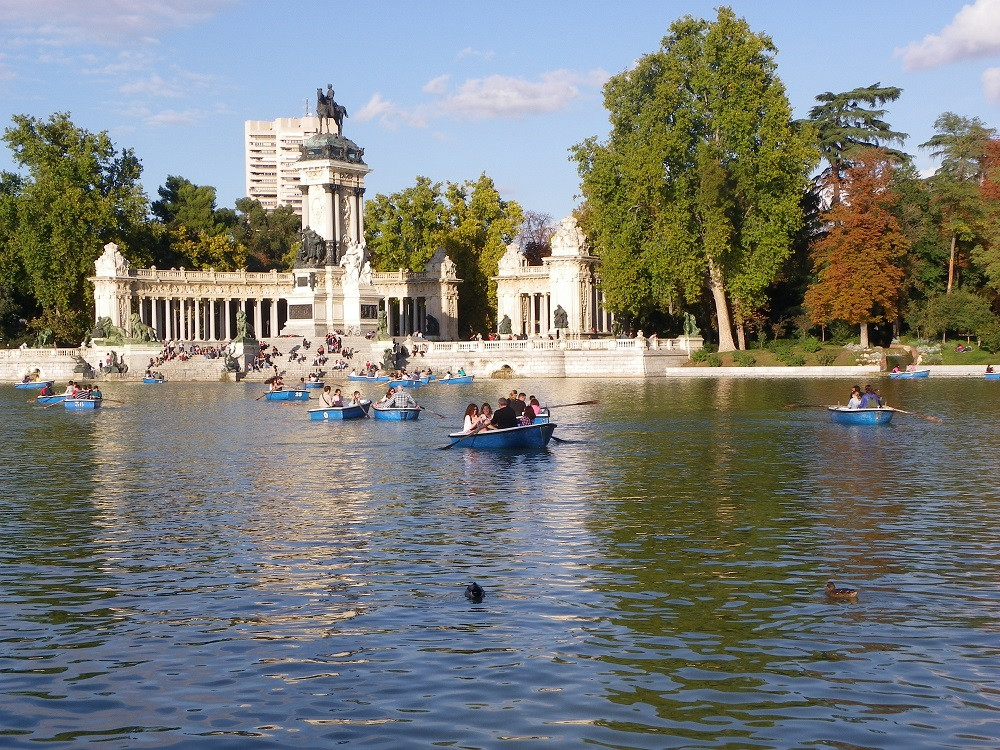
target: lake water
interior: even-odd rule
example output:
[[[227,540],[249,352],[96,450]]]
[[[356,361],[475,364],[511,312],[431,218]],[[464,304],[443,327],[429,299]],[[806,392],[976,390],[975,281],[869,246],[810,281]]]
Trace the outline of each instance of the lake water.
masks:
[[[5,446],[0,501],[0,747],[259,748],[304,747],[744,748],[996,748],[1000,742],[1000,382],[933,379],[879,383],[890,405],[946,419],[940,424],[899,413],[889,427],[839,427],[821,409],[782,407],[846,401],[850,382],[562,380],[476,382],[473,386],[428,386],[415,392],[428,412],[416,423],[307,421],[304,405],[259,402],[260,384],[107,384],[104,396],[124,402],[90,413],[27,404],[31,394],[0,386],[0,435]],[[526,455],[442,449],[469,401],[493,400],[514,386],[553,404],[599,399],[599,405],[554,409],[560,443]],[[856,603],[828,602],[822,590],[828,579],[861,589]],[[473,579],[487,590],[483,602],[469,602],[462,593]]]

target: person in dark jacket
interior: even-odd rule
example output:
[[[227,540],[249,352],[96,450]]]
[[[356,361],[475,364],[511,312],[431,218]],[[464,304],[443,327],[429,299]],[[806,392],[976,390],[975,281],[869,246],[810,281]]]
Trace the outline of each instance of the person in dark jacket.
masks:
[[[514,411],[508,403],[508,399],[501,397],[498,402],[498,407],[494,412],[490,424],[492,429],[506,429],[518,426],[518,419]]]

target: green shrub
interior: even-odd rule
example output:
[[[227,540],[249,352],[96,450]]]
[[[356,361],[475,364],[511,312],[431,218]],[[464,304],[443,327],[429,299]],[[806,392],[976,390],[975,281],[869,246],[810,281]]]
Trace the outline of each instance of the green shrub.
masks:
[[[993,354],[1000,353],[1000,324],[995,323],[991,323],[984,326],[978,331],[978,335],[981,349]]]
[[[722,359],[717,353],[713,352],[709,352],[706,357],[705,360],[708,365],[712,367],[722,367]]]
[[[796,367],[800,367],[805,365],[805,358],[801,354],[793,353],[784,359],[784,362],[789,366]]]
[[[822,350],[817,355],[817,359],[820,365],[825,366],[831,366],[837,358],[837,353],[829,350]]]
[[[801,345],[802,350],[807,353],[817,353],[822,347],[822,342],[814,336],[809,335],[802,338]]]
[[[752,367],[756,365],[756,359],[753,354],[746,351],[736,351],[733,355],[734,362],[739,366],[744,367]]]
[[[833,321],[830,327],[831,341],[836,344],[842,345],[853,341],[857,336],[856,331],[856,327],[844,321]]]
[[[711,352],[707,348],[703,348],[691,352],[690,357],[691,361],[695,363],[701,363],[707,361],[708,357]]]

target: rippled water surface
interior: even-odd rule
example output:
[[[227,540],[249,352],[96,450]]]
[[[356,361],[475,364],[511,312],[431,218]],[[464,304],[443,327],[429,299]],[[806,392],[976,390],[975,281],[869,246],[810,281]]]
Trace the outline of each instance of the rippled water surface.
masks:
[[[834,426],[823,409],[782,407],[845,401],[851,382],[485,381],[469,387],[426,386],[417,395],[428,411],[416,423],[311,423],[302,404],[258,402],[259,386],[244,384],[108,384],[106,408],[89,414],[27,404],[27,393],[0,386],[0,431],[5,449],[0,497],[0,747],[77,746],[124,747],[551,747],[664,748],[683,747],[974,748],[1000,745],[1000,383],[982,380],[883,381],[890,404],[946,420],[942,424],[901,414],[887,427]],[[440,449],[469,401],[493,400],[513,386],[554,404],[600,399],[599,405],[554,409],[560,441],[529,455]],[[822,591],[828,578],[861,589],[857,603],[830,602]],[[473,579],[487,590],[479,604],[462,596]]]

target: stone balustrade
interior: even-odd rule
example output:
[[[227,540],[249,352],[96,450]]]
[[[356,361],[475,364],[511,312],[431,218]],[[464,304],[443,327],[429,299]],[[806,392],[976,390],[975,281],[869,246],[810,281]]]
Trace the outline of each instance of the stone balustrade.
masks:
[[[703,348],[703,337],[681,337],[667,339],[651,338],[593,338],[562,338],[558,339],[540,338],[457,341],[432,341],[421,339],[407,339],[407,345],[414,343],[426,344],[429,352],[452,352],[456,353],[534,351],[603,351],[646,350],[680,352],[690,352]]]

